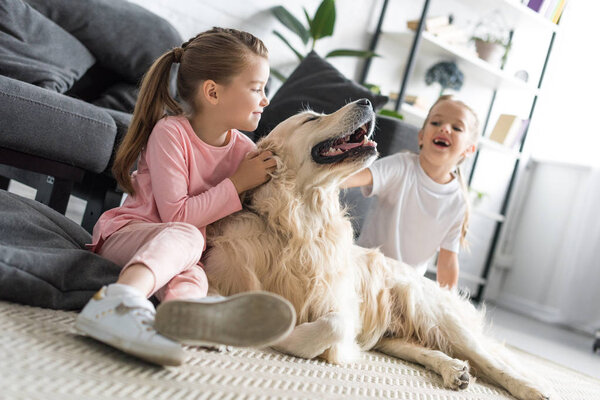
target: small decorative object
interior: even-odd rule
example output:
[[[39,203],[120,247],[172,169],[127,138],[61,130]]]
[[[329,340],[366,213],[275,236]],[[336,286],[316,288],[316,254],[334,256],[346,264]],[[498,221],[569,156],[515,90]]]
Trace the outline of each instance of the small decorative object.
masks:
[[[523,70],[517,70],[514,75],[516,78],[520,79],[525,82],[528,82],[529,75],[527,71]]]
[[[441,84],[440,97],[446,89],[452,89],[458,91],[461,89],[464,79],[464,75],[458,68],[455,62],[439,62],[428,69],[426,73],[425,80],[426,84],[430,85],[435,82]]]

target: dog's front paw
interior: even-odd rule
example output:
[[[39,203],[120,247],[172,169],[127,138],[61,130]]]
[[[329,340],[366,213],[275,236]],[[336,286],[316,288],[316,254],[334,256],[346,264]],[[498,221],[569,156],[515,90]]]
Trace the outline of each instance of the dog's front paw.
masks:
[[[360,349],[355,342],[343,342],[341,343],[337,343],[333,345],[322,354],[321,357],[328,362],[333,364],[342,365],[351,363],[355,361],[360,358]]]
[[[451,389],[456,390],[463,390],[467,388],[470,382],[471,377],[470,376],[468,363],[457,359],[453,359],[443,365],[441,370],[441,374],[444,382],[444,386]]]
[[[555,398],[545,391],[539,388],[534,385],[529,384],[525,384],[520,387],[512,393],[515,397],[521,400],[547,400]]]

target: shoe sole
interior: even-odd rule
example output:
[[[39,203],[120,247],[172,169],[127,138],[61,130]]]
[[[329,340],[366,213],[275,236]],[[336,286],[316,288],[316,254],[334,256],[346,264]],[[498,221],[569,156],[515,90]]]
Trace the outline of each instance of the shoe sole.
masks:
[[[161,351],[153,346],[147,346],[140,342],[136,342],[125,340],[117,336],[105,331],[105,327],[101,326],[94,321],[84,318],[78,317],[75,323],[75,327],[79,333],[90,337],[133,356],[158,365],[178,366],[183,363],[185,356],[183,349],[179,352],[175,352],[171,349]]]
[[[155,329],[162,335],[185,344],[196,345],[223,345],[243,347],[263,347],[268,346],[280,340],[289,334],[295,326],[296,315],[293,307],[289,301],[275,294],[262,291],[240,293],[220,301],[203,303],[194,301],[174,300],[163,303],[158,306],[155,319]]]

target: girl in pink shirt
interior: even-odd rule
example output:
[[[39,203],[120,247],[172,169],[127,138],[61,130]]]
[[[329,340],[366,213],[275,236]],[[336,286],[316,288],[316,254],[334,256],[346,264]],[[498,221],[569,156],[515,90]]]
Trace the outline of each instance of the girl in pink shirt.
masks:
[[[200,261],[206,245],[206,225],[242,209],[239,194],[265,183],[276,164],[269,152],[256,153],[254,143],[237,130],[256,130],[263,109],[269,104],[263,90],[269,75],[268,53],[263,43],[251,34],[231,29],[213,28],[164,54],[156,60],[144,77],[130,127],[118,150],[113,168],[114,177],[129,195],[122,206],[105,212],[94,227],[91,250],[124,267],[117,282],[101,289],[86,305],[75,322],[80,332],[149,361],[161,364],[179,365],[184,357],[181,345],[165,336],[187,343],[239,345],[265,345],[277,341],[290,331],[295,321],[294,310],[288,302],[270,293],[254,292],[227,298],[207,298],[208,282]],[[172,64],[179,64],[176,85],[181,104],[174,100],[168,91]],[[155,308],[147,298],[154,295],[162,302],[155,319]],[[137,170],[129,174],[137,159]]]

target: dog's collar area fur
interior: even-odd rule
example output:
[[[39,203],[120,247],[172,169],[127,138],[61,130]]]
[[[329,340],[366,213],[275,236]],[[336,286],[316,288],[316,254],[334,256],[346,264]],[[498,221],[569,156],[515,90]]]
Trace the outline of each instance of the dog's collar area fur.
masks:
[[[349,158],[353,159],[362,158],[367,158],[377,154],[376,143],[370,139],[374,126],[374,115],[371,113],[355,127],[351,133],[346,133],[341,136],[337,136],[323,141],[314,146],[311,151],[311,155],[314,162],[318,164],[332,164],[337,163]]]

